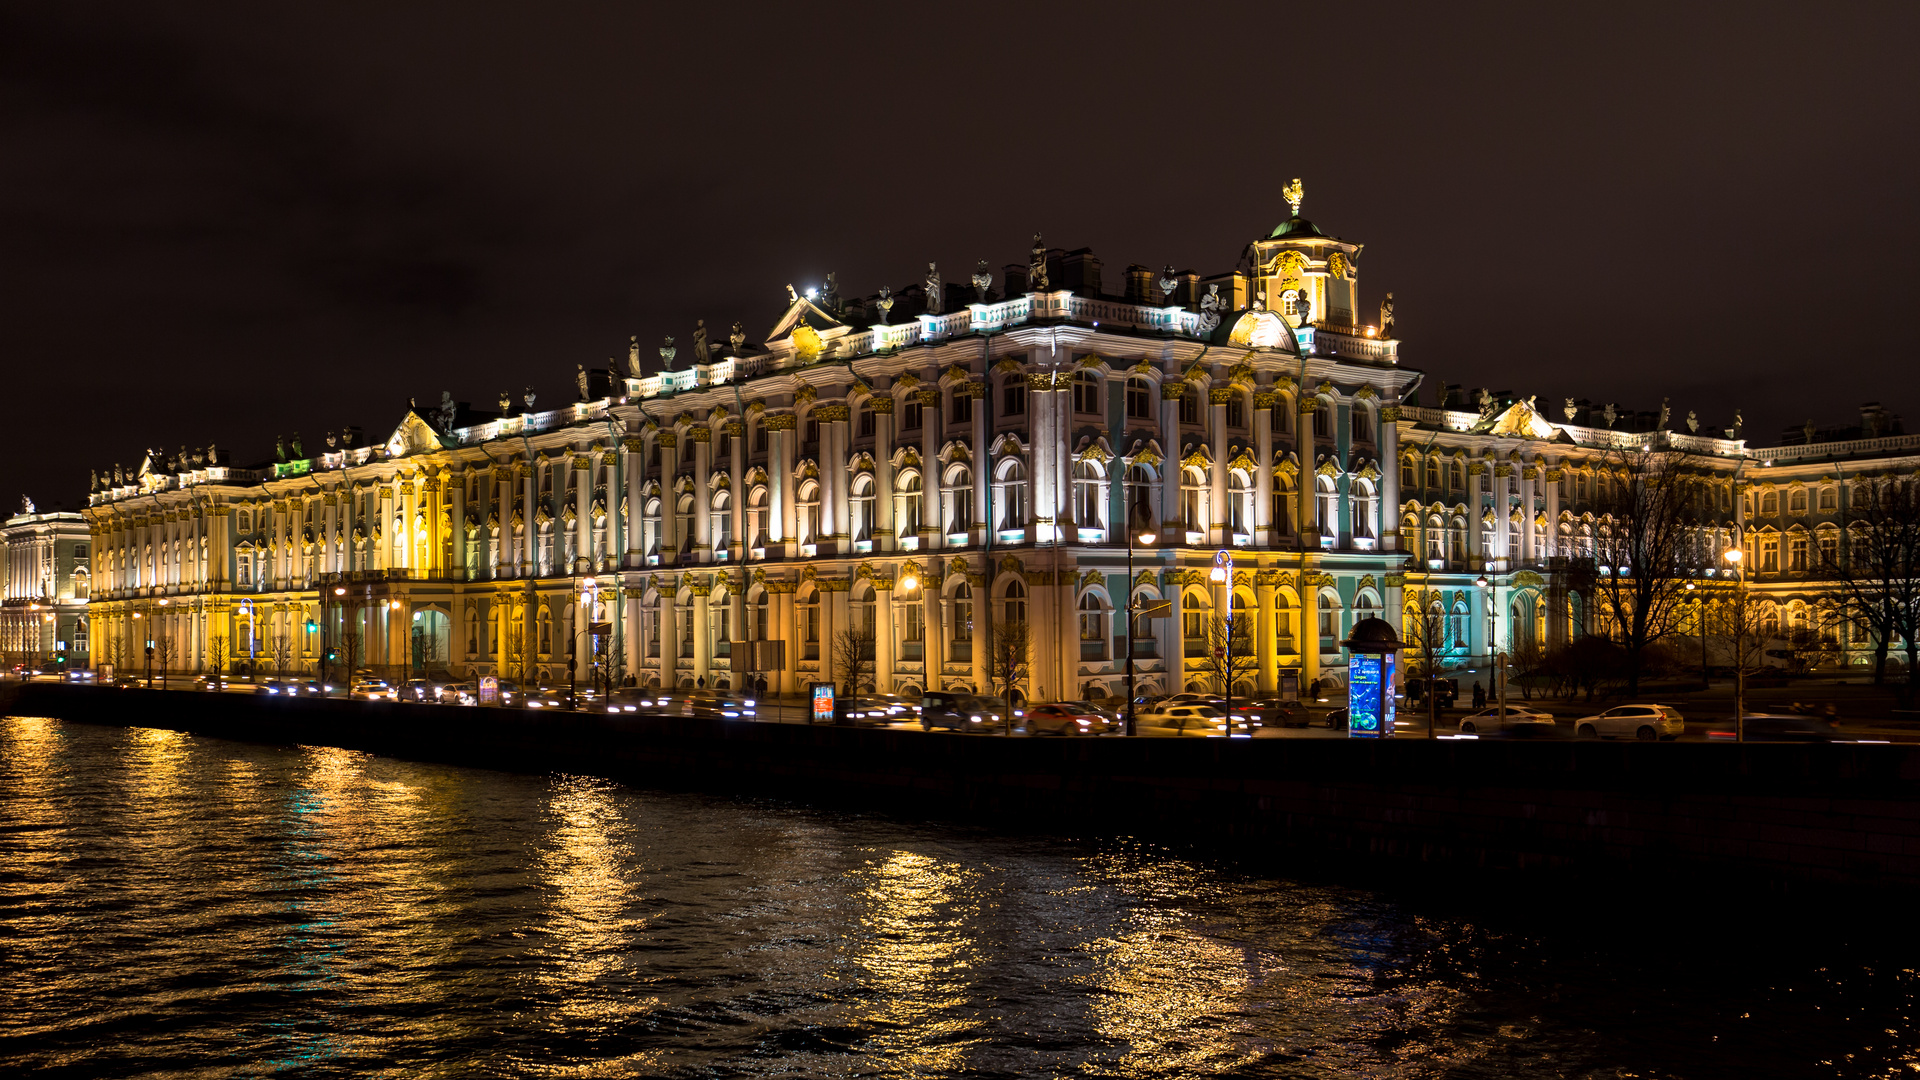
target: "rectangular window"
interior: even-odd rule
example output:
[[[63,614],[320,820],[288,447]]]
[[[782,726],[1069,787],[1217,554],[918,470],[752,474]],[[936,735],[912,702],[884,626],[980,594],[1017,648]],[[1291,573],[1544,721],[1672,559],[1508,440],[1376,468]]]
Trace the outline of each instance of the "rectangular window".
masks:
[[[768,433],[765,423],[755,424],[753,448],[755,452],[762,453],[767,452],[769,442]]]
[[[871,437],[875,435],[876,427],[875,413],[870,409],[860,409],[859,413],[858,426],[858,435],[862,437]]]
[[[919,430],[922,426],[922,405],[916,400],[910,398],[902,403],[901,410],[901,430]]]
[[[1819,556],[1822,568],[1831,568],[1837,566],[1837,536],[1822,536],[1819,540]]]
[[[1323,404],[1313,414],[1313,433],[1316,439],[1331,438],[1332,416],[1331,406]]]
[[[1151,401],[1150,386],[1144,379],[1132,378],[1127,381],[1125,396],[1127,417],[1135,419],[1151,419]]]
[[[1350,409],[1350,434],[1353,441],[1371,441],[1371,433],[1370,416],[1365,409],[1355,406]]]
[[[972,418],[972,398],[966,394],[955,391],[951,401],[951,417],[953,422],[957,424],[970,422]]]
[[[817,418],[810,415],[806,421],[804,429],[804,442],[808,444],[816,444],[819,440],[819,422]]]
[[[1791,538],[1789,542],[1789,569],[1793,571],[1804,571],[1808,569],[1808,541],[1804,535],[1798,535]]]
[[[1189,424],[1199,423],[1199,398],[1197,392],[1190,391],[1180,399],[1179,408],[1179,422]]]
[[[1779,543],[1777,538],[1771,537],[1765,537],[1760,540],[1760,571],[1765,572],[1777,572],[1779,568]]]
[[[1226,421],[1229,427],[1242,428],[1246,426],[1244,399],[1236,394],[1226,403]]]
[[[905,607],[904,615],[903,640],[912,643],[924,642],[924,609],[922,605],[909,602]]]
[[[1003,416],[1017,416],[1024,415],[1026,411],[1026,398],[1027,388],[1022,378],[1016,375],[1010,377],[1003,387]]]

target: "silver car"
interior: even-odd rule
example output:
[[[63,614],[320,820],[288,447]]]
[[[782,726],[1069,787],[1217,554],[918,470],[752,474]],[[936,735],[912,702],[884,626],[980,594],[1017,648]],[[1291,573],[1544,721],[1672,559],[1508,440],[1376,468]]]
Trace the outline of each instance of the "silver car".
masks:
[[[1670,741],[1684,732],[1684,720],[1675,708],[1659,704],[1637,704],[1619,706],[1574,722],[1576,735],[1583,738],[1631,737],[1643,741]]]

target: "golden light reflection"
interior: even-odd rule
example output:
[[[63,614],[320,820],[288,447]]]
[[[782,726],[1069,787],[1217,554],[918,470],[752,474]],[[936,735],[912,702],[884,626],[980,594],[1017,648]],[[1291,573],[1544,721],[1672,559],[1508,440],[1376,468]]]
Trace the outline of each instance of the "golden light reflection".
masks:
[[[191,736],[173,730],[150,728],[133,728],[128,730],[125,750],[126,772],[130,798],[137,801],[157,801],[180,794],[180,773],[191,755],[193,741]]]
[[[648,920],[626,914],[635,890],[631,826],[614,794],[618,786],[596,778],[571,776],[559,778],[547,809],[553,824],[537,868],[551,895],[545,928],[554,942],[550,962],[540,969],[540,982],[563,995],[560,1010],[563,1015],[613,1020],[633,1014],[637,1003],[602,992],[575,993],[604,978],[630,970],[637,964],[631,950],[634,936],[645,927]],[[648,997],[637,1004],[643,1012],[658,1002]]]
[[[1094,982],[1116,1006],[1096,1012],[1096,1030],[1105,1038],[1127,1046],[1120,1060],[1127,1071],[1139,1070],[1160,1075],[1190,1070],[1212,1073],[1253,1062],[1256,1056],[1242,1021],[1243,1000],[1249,980],[1242,951],[1191,930],[1183,913],[1159,908],[1141,908],[1130,914],[1128,928],[1117,937],[1093,942],[1089,947],[1101,956]]]
[[[856,895],[861,902],[863,931],[851,958],[867,972],[872,996],[881,1006],[870,1015],[872,1036],[865,1044],[908,1075],[950,1075],[960,1070],[979,1039],[961,1037],[977,1023],[971,1011],[970,974],[978,950],[970,928],[979,911],[968,890],[976,886],[978,874],[955,863],[904,850],[896,851],[857,877],[864,883]]]

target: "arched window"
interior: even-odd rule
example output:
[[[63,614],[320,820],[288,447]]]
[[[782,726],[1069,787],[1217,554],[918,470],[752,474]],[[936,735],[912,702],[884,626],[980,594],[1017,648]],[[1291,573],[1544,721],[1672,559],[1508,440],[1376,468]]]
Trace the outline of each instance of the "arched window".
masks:
[[[1328,594],[1323,593],[1318,596],[1318,615],[1320,636],[1324,639],[1339,639],[1339,625],[1338,610],[1332,597]]]
[[[723,554],[727,552],[731,536],[731,492],[724,490],[713,493],[710,523],[710,534],[713,550],[717,553]]]
[[[1027,477],[1024,465],[1018,458],[1004,459],[1000,469],[1001,504],[1002,510],[1000,528],[1004,530],[1024,529],[1028,519]]]
[[[876,634],[876,616],[875,591],[870,583],[862,581],[857,583],[849,595],[848,610],[850,624],[849,628],[871,644]]]
[[[1779,501],[1778,492],[1772,489],[1768,489],[1762,492],[1760,513],[1764,515],[1777,515],[1779,511]]]
[[[1818,507],[1821,512],[1832,512],[1837,510],[1837,500],[1838,491],[1837,487],[1828,486],[1820,488]]]
[[[957,585],[951,595],[952,617],[949,630],[950,642],[949,655],[957,662],[970,661],[973,630],[973,599],[970,585],[963,581]]]
[[[1126,382],[1126,416],[1131,419],[1152,419],[1151,403],[1152,397],[1150,384],[1145,378],[1131,377]]]
[[[1440,461],[1436,458],[1429,457],[1426,461],[1425,470],[1426,487],[1437,490],[1441,484]]]
[[[1456,460],[1449,463],[1449,490],[1459,490],[1464,488],[1464,466],[1460,461]]]
[[[1250,537],[1252,532],[1253,491],[1248,475],[1239,469],[1228,472],[1228,531],[1235,536]]]
[[[1092,529],[1102,528],[1104,523],[1104,508],[1101,492],[1104,475],[1101,465],[1095,461],[1084,458],[1074,463],[1073,474],[1074,515],[1079,528]]]
[[[947,532],[951,534],[967,533],[973,526],[974,499],[970,469],[964,465],[955,465],[947,471],[944,487],[949,516]]]
[[[820,604],[821,592],[809,586],[807,591],[797,596],[795,603],[796,615],[796,630],[800,639],[801,659],[816,660],[820,659],[821,633]]]
[[[1375,534],[1373,523],[1373,513],[1376,500],[1371,481],[1363,478],[1356,478],[1351,481],[1352,501],[1352,534],[1355,538],[1372,539]]]
[[[1081,647],[1080,660],[1104,660],[1107,637],[1107,613],[1098,596],[1091,592],[1082,596],[1077,606]]]
[[[1333,425],[1333,407],[1330,402],[1320,401],[1313,414],[1313,434],[1316,439],[1322,440],[1331,438]]]
[[[816,481],[810,479],[802,481],[797,490],[797,500],[799,541],[803,543],[818,543],[821,524],[820,509],[821,488]]]
[[[1181,473],[1181,511],[1184,528],[1189,532],[1203,532],[1207,525],[1205,513],[1209,484],[1206,474],[1198,468],[1184,468]]]
[[[1076,413],[1087,414],[1096,414],[1100,412],[1098,392],[1098,380],[1093,373],[1082,370],[1073,376],[1072,392],[1073,408]]]
[[[249,512],[243,510],[238,513],[237,518],[237,532],[241,535],[248,535],[251,531],[251,517]]]
[[[649,498],[644,505],[642,529],[643,548],[648,555],[657,558],[660,553],[661,522],[662,504],[660,498]],[[503,557],[501,561],[506,564],[511,564],[510,552],[507,557]]]
[[[1808,494],[1804,488],[1796,488],[1790,493],[1789,512],[1796,514],[1805,514],[1808,509]]]
[[[849,533],[854,541],[870,541],[875,493],[875,483],[871,474],[863,473],[854,478],[849,495]]]
[[[1337,507],[1338,497],[1335,482],[1331,476],[1315,476],[1315,489],[1320,535],[1325,538],[1338,537],[1338,516]]]
[[[1124,504],[1129,508],[1127,526],[1130,530],[1153,529],[1157,520],[1153,508],[1152,491],[1153,475],[1145,465],[1135,464],[1128,467],[1124,477]]]
[[[1294,628],[1293,624],[1294,612],[1288,598],[1284,594],[1275,593],[1273,607],[1274,631],[1278,651],[1290,653],[1294,651]]]
[[[1017,579],[1009,580],[1004,595],[1004,610],[1005,620],[1009,624],[1026,622],[1027,616],[1026,589],[1024,583]]]
[[[764,486],[756,486],[750,491],[746,512],[746,525],[747,543],[750,548],[761,549],[765,547],[768,541],[767,525],[768,521],[768,489]]]
[[[679,519],[676,526],[681,543],[679,547],[683,552],[691,548],[695,538],[694,521],[695,506],[692,492],[681,492],[677,500],[677,513]]]
[[[895,515],[897,536],[904,539],[917,537],[922,517],[922,481],[920,472],[906,472],[900,476],[896,491],[897,510]]]
[[[1182,598],[1183,638],[1196,646],[1206,638],[1207,610],[1199,597],[1193,593],[1187,593]]]
[[[1412,458],[1401,460],[1401,488],[1410,490],[1417,487],[1417,468]]]

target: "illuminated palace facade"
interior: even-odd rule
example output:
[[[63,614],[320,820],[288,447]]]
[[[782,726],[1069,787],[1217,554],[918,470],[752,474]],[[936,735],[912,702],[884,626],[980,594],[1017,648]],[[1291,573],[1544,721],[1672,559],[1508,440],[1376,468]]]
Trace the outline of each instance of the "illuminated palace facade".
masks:
[[[1549,642],[1594,629],[1595,612],[1563,588],[1565,562],[1589,550],[1609,452],[1656,437],[1691,453],[1723,493],[1702,544],[1739,537],[1759,458],[1733,432],[1698,434],[1569,402],[1559,423],[1516,398],[1418,404],[1419,373],[1400,366],[1389,296],[1373,326],[1356,320],[1360,250],[1300,217],[1295,187],[1291,217],[1244,249],[1237,269],[1214,277],[1132,265],[1115,278],[1088,252],[1034,247],[1029,261],[971,277],[844,301],[833,290],[795,294],[762,345],[748,345],[737,323],[723,343],[661,348],[662,369],[643,374],[637,344],[604,371],[576,368],[577,400],[539,410],[531,393],[488,412],[451,401],[410,409],[381,443],[282,444],[272,461],[242,468],[212,450],[149,455],[138,469],[99,480],[86,513],[97,550],[93,633],[131,659],[144,638],[164,638],[172,670],[250,661],[256,671],[313,672],[324,650],[387,674],[565,683],[571,656],[622,683],[795,691],[835,673],[835,632],[871,632],[859,682],[879,692],[986,689],[992,627],[1025,621],[1034,645],[1021,692],[1039,701],[1124,692],[1128,607],[1170,601],[1172,616],[1140,619],[1133,649],[1141,692],[1211,688],[1207,624],[1224,591],[1208,581],[1217,550],[1233,552],[1231,604],[1251,624],[1258,662],[1236,690],[1259,692],[1344,673],[1340,643],[1356,619],[1415,606],[1444,611],[1448,662],[1464,666],[1494,643]],[[1820,479],[1807,473],[1810,506],[1826,507]]]

